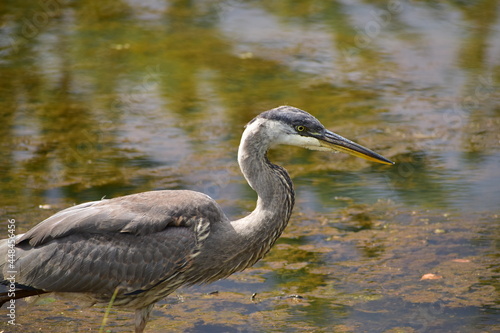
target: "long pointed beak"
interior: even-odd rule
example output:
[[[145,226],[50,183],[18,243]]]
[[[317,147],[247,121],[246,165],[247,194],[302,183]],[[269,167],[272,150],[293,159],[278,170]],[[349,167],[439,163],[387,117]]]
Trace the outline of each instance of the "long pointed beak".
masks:
[[[392,165],[395,163],[371,150],[360,145],[341,136],[330,131],[327,130],[322,134],[314,137],[319,140],[321,146],[329,149],[343,152],[359,157],[363,158],[367,160],[384,164],[388,165]]]

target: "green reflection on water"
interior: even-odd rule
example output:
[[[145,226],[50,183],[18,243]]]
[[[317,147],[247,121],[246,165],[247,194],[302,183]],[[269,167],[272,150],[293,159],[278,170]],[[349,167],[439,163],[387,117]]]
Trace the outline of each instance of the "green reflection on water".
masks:
[[[262,306],[281,328],[291,325],[292,329],[336,328],[340,332],[373,325],[365,308],[348,308],[382,298],[375,306],[388,310],[394,309],[383,293],[374,291],[364,278],[397,292],[413,295],[399,303],[409,307],[438,302],[440,298],[472,285],[472,296],[464,292],[465,304],[451,298],[447,300],[461,309],[451,311],[442,327],[454,327],[453,315],[467,313],[469,319],[490,322],[477,314],[478,308],[494,315],[485,287],[496,286],[488,259],[500,235],[490,227],[497,225],[499,199],[498,174],[500,119],[498,44],[498,1],[489,0],[472,3],[388,1],[342,3],[333,1],[255,1],[248,3],[233,1],[166,1],[143,5],[137,1],[8,2],[0,6],[3,22],[0,41],[0,205],[2,219],[15,217],[21,230],[26,230],[44,218],[72,204],[148,190],[186,188],[211,191],[238,216],[253,208],[255,196],[240,177],[234,160],[242,126],[260,111],[285,103],[309,110],[330,129],[380,152],[397,163],[394,167],[378,166],[341,154],[330,155],[293,149],[270,152],[271,160],[286,166],[296,181],[297,209],[287,233],[255,273],[266,287],[306,296],[304,305],[269,301]],[[426,287],[415,285],[420,275],[435,268],[458,274],[438,264],[470,255],[482,276],[464,287],[456,281],[420,299],[416,296]],[[411,326],[403,319],[392,325],[378,327],[381,331],[399,328],[422,330],[422,318],[411,318],[401,313],[384,315],[388,322],[399,316],[419,323]],[[395,262],[389,273],[378,270],[387,260]],[[312,237],[310,224],[319,226]],[[391,235],[394,224],[403,226]],[[381,199],[396,206],[380,204]],[[236,320],[228,327],[239,327]]]

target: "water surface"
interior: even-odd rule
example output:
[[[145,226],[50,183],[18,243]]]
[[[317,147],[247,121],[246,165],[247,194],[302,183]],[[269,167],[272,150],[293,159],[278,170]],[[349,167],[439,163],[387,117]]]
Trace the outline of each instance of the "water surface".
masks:
[[[289,227],[268,256],[254,267],[212,285],[182,289],[157,305],[149,331],[220,332],[323,332],[492,332],[499,329],[498,263],[500,184],[500,18],[498,1],[463,2],[367,1],[132,1],[8,2],[0,8],[3,23],[0,30],[0,218],[7,237],[7,219],[14,219],[20,233],[61,209],[82,202],[159,189],[192,189],[212,195],[235,219],[254,209],[255,195],[243,180],[236,163],[237,146],[244,125],[259,112],[285,103],[310,111],[329,129],[371,148],[396,162],[395,167],[377,165],[342,154],[327,154],[286,147],[270,152],[271,161],[287,167],[294,180],[298,200]],[[29,305],[18,301],[16,328],[0,319],[0,328],[9,331],[97,331],[103,315],[103,308],[81,308],[77,302],[48,298]],[[107,328],[113,332],[130,332],[132,312],[114,310]],[[426,274],[434,274],[435,279],[421,279]]]

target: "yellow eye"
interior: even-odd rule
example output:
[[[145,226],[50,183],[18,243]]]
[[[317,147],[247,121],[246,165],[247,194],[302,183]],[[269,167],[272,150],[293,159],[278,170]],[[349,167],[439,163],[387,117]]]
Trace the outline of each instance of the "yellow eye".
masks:
[[[302,132],[306,130],[305,126],[299,125],[297,127],[296,125],[296,129],[298,132]]]

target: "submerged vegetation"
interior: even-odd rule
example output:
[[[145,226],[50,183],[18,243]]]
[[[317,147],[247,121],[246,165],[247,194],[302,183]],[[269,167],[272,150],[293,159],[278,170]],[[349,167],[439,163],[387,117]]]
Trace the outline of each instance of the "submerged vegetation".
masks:
[[[349,332],[492,332],[499,329],[499,209],[500,72],[499,3],[493,0],[473,2],[377,1],[368,2],[306,1],[156,1],[146,2],[130,1],[38,1],[10,2],[0,7],[3,23],[0,35],[0,224],[6,236],[8,219],[15,219],[17,232],[22,233],[45,218],[73,204],[156,189],[192,189],[208,194],[220,202],[230,216],[241,216],[254,208],[255,196],[240,175],[235,159],[242,127],[259,112],[285,103],[312,112],[325,126],[379,152],[397,163],[389,169],[341,154],[312,153],[291,148],[269,153],[272,161],[286,167],[294,180],[298,201],[288,229],[267,257],[253,268],[211,285],[182,289],[155,308],[149,331],[221,332],[324,331]],[[0,319],[0,331],[98,331],[105,308],[81,308],[77,302],[42,297],[29,304],[18,301],[16,327]],[[111,310],[106,328],[113,332],[129,332],[131,312]]]

